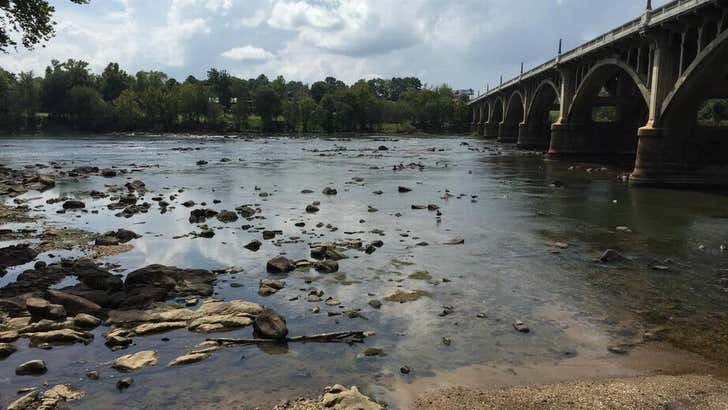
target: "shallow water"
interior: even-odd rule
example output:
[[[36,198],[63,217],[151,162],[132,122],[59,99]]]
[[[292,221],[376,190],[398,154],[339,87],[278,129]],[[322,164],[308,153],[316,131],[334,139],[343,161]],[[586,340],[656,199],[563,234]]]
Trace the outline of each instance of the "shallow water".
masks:
[[[87,397],[71,405],[80,408],[248,408],[271,405],[299,395],[313,395],[329,383],[356,385],[380,400],[395,402],[391,386],[474,365],[497,365],[514,369],[581,356],[605,356],[609,345],[635,341],[645,330],[677,324],[701,324],[706,337],[711,336],[710,322],[725,320],[728,297],[719,280],[728,270],[728,253],[719,249],[728,239],[728,198],[720,193],[631,188],[617,179],[621,169],[547,159],[474,138],[337,139],[144,137],[101,136],[81,138],[7,138],[0,140],[0,164],[15,167],[60,160],[66,169],[84,165],[125,168],[136,172],[112,178],[93,177],[60,181],[53,190],[23,195],[31,207],[40,205],[48,223],[99,232],[125,227],[143,235],[130,252],[102,259],[122,266],[124,273],[155,262],[182,267],[217,269],[235,267],[243,272],[219,276],[215,297],[255,301],[273,308],[286,317],[292,335],[342,330],[370,330],[377,333],[362,345],[300,344],[274,348],[250,346],[224,349],[201,363],[168,369],[165,364],[207,336],[180,330],[160,335],[135,338],[131,348],[114,353],[104,347],[100,327],[92,344],[41,350],[24,346],[0,364],[0,406],[12,401],[18,388],[41,383],[69,383],[88,392]],[[299,270],[286,276],[287,287],[267,299],[257,295],[258,279],[270,277],[264,263],[281,252],[294,259],[309,257],[309,242],[355,239],[384,240],[384,246],[371,255],[350,249],[337,274],[325,275]],[[252,221],[253,226],[284,231],[277,239],[300,236],[302,241],[278,245],[266,240],[258,253],[242,247],[261,233],[241,230],[244,220],[225,225],[213,218],[206,223],[217,230],[213,239],[173,238],[199,229],[188,222],[189,210],[179,204],[189,199],[220,211],[251,203],[261,208],[264,219]],[[110,199],[93,200],[84,193],[111,183],[123,185],[129,179],[142,179],[150,191],[145,198],[182,192],[165,215],[154,203],[149,213],[121,219],[105,207]],[[108,366],[116,356],[148,349],[158,350],[161,364],[134,373],[135,385],[120,394],[114,386],[121,374]],[[350,309],[360,309],[364,318],[329,317],[325,312],[345,310],[305,301],[306,289],[315,285]],[[380,299],[398,290],[424,290],[430,295],[406,304],[385,302],[379,311],[366,304],[371,299]],[[74,212],[56,214],[62,204],[46,205],[45,200],[60,196],[78,197],[99,214]],[[40,378],[14,376],[15,365],[37,357],[46,360],[50,371]],[[593,262],[607,248],[619,249],[630,261],[611,266]],[[383,347],[386,357],[357,358],[366,347]],[[411,209],[412,204],[438,204],[443,214]],[[0,287],[10,282],[28,265],[12,269],[0,281]],[[516,333],[511,323],[521,319],[532,329],[529,334]],[[704,353],[697,337],[686,337],[684,347]],[[429,271],[434,283],[407,277],[421,270]],[[392,171],[393,164],[423,164],[425,168]],[[321,200],[320,213],[305,214],[306,204]],[[84,379],[85,370],[100,370],[101,381]],[[253,331],[249,328],[220,335],[245,338]],[[552,254],[554,241],[569,243],[569,248]],[[335,197],[320,194],[326,185],[339,189]],[[454,236],[465,239],[464,245],[443,245]],[[455,313],[440,318],[444,305],[452,305]],[[314,227],[319,221],[336,226],[337,231]],[[400,184],[412,188],[410,193],[397,193]],[[403,364],[413,369],[409,375],[399,374]],[[180,153],[175,147],[201,148]],[[654,264],[669,266],[667,271],[653,269]],[[322,307],[319,315],[309,311],[315,305]],[[53,252],[57,257],[76,254],[72,252]],[[453,340],[449,347],[442,343],[443,336]],[[558,179],[565,187],[550,186]]]

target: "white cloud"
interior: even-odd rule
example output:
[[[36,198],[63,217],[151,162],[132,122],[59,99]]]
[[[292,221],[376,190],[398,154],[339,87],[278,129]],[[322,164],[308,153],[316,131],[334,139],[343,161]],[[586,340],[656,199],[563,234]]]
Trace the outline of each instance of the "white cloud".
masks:
[[[273,54],[264,49],[248,45],[246,46],[233,48],[226,51],[222,53],[222,56],[232,60],[241,61],[246,61],[250,60],[257,61],[267,60],[272,58],[275,56]]]

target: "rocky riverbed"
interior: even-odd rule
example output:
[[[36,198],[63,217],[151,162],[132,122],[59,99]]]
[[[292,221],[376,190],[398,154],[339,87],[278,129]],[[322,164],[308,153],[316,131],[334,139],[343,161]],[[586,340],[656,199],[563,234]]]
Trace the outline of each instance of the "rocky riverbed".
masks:
[[[620,165],[548,161],[543,156],[469,138],[412,138],[312,139],[166,136],[141,138],[97,136],[72,139],[27,137],[0,140],[0,404],[12,408],[53,408],[67,403],[74,408],[186,407],[247,408],[446,408],[440,397],[456,397],[450,408],[473,408],[475,402],[531,393],[498,393],[488,388],[579,379],[649,375],[659,371],[701,374],[685,381],[689,387],[711,374],[719,379],[728,348],[728,200],[724,194],[628,188]],[[482,393],[425,393],[470,379],[483,381],[470,386]],[[694,353],[693,367],[661,365],[641,357],[654,357],[657,347],[672,349],[660,361],[677,364]],[[650,395],[660,395],[659,379],[629,379]],[[603,374],[564,371],[577,359],[582,367],[604,369]],[[545,389],[536,389],[532,397],[557,394]],[[555,363],[548,373],[527,370]],[[468,378],[447,378],[468,368]],[[554,409],[571,398],[559,396]]]

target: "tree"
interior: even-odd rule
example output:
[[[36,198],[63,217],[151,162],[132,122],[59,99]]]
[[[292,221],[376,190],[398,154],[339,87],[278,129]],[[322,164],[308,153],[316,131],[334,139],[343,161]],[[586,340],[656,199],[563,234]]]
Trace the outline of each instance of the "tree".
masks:
[[[15,103],[19,111],[20,119],[22,121],[21,126],[25,130],[35,126],[36,113],[40,107],[40,102],[41,84],[39,80],[35,78],[32,71],[28,72],[23,72],[19,73],[16,84]]]
[[[100,80],[101,84],[100,86],[102,95],[106,101],[111,101],[119,97],[124,90],[131,88],[135,80],[123,70],[121,70],[118,63],[109,63],[102,73]]]
[[[219,71],[213,68],[208,71],[207,85],[209,86],[213,95],[218,98],[219,103],[223,105],[225,109],[229,109],[231,105],[232,91],[232,82],[231,77],[225,70]]]
[[[255,105],[256,113],[261,116],[263,131],[268,132],[273,130],[274,120],[281,112],[282,108],[280,99],[277,92],[271,86],[265,86],[258,89],[255,94]]]
[[[17,43],[16,39],[19,35],[23,48],[32,49],[36,45],[52,38],[55,33],[54,27],[55,23],[52,19],[55,8],[43,0],[0,0],[0,51],[5,52],[11,47],[17,49]],[[77,4],[86,4],[89,0],[69,0]]]
[[[85,130],[98,130],[102,128],[106,125],[106,121],[107,107],[100,93],[92,87],[80,85],[82,86],[75,86],[69,90],[67,103],[68,105],[68,112],[71,123],[75,128]]]
[[[143,119],[143,112],[138,102],[136,93],[130,89],[126,89],[113,101],[114,117],[117,126],[124,130],[134,130],[139,127]]]
[[[63,121],[68,119],[69,111],[70,90],[75,87],[92,87],[93,83],[88,68],[88,63],[83,61],[70,59],[63,63],[53,59],[51,66],[47,67],[42,89],[42,105],[49,114],[52,119]]]

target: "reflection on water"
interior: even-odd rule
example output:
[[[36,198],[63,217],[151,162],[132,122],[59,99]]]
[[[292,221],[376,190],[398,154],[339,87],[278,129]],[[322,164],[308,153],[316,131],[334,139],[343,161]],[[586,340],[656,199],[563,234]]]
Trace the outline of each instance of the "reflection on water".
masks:
[[[240,268],[242,272],[219,276],[215,298],[251,300],[274,308],[286,317],[292,335],[341,330],[375,330],[364,346],[292,344],[283,349],[249,346],[217,351],[209,361],[170,369],[163,365],[206,337],[181,330],[161,335],[135,338],[135,345],[123,352],[112,353],[103,346],[102,327],[92,345],[59,347],[49,351],[23,348],[0,365],[0,405],[11,401],[17,389],[41,380],[14,376],[13,367],[26,360],[42,357],[50,367],[42,381],[72,384],[89,392],[74,408],[167,407],[248,408],[314,392],[330,383],[355,384],[382,400],[390,399],[392,380],[404,383],[471,365],[496,365],[514,368],[582,356],[604,356],[608,345],[639,340],[644,332],[661,326],[679,344],[710,356],[704,345],[725,323],[728,297],[719,284],[728,260],[719,246],[728,240],[728,201],[721,194],[630,188],[618,180],[619,169],[546,160],[540,156],[500,150],[494,143],[467,138],[412,138],[382,141],[369,140],[187,138],[170,136],[141,138],[1,139],[0,162],[14,167],[59,160],[68,168],[84,165],[126,168],[133,172],[114,178],[93,177],[61,181],[52,191],[25,194],[31,207],[43,204],[48,223],[100,232],[127,227],[144,236],[132,242],[135,250],[103,260],[121,265],[124,273],[152,263],[199,268]],[[293,259],[308,257],[308,242],[358,238],[384,241],[384,246],[372,255],[350,250],[337,276],[299,270],[287,276],[287,287],[266,299],[257,295],[257,280],[266,277],[265,261],[283,252]],[[209,220],[216,233],[213,239],[177,238],[198,228],[188,222],[189,210],[179,204],[189,199],[221,211],[249,203],[261,208],[264,218],[253,222],[254,226],[283,232],[282,238],[301,237],[303,241],[287,243],[268,242],[255,254],[242,247],[261,233],[241,230],[242,220],[231,225]],[[125,220],[106,208],[109,199],[92,200],[86,192],[106,189],[104,184],[123,184],[129,179],[143,179],[152,196],[177,194],[176,207],[161,215],[155,203],[149,212]],[[115,356],[146,349],[158,350],[161,364],[135,373],[133,388],[118,394],[113,383],[120,376],[107,365]],[[368,306],[370,299],[382,299],[398,290],[424,290],[430,295],[404,305],[385,301],[380,310]],[[62,204],[44,205],[47,199],[61,196],[78,197],[97,213],[56,213]],[[323,313],[313,314],[305,290],[313,285],[342,302],[343,309],[319,304]],[[621,251],[630,260],[615,266],[593,262],[607,247]],[[362,319],[327,315],[328,311],[361,309]],[[383,347],[385,357],[357,358],[366,347]],[[437,204],[443,214],[411,209],[413,204]],[[516,333],[511,323],[522,319],[532,330],[529,334]],[[87,369],[100,369],[101,381],[90,381],[81,377]],[[306,204],[321,200],[320,213],[305,214]],[[421,163],[424,167],[392,171],[393,164]],[[326,185],[338,188],[338,196],[325,196],[320,193]],[[442,245],[454,236],[466,239],[463,246]],[[11,282],[25,266],[10,271],[0,284]],[[423,269],[433,278],[429,281],[408,276]],[[553,254],[554,241],[569,243],[569,247]],[[251,328],[229,333],[229,337],[250,336]],[[439,316],[446,304],[455,307],[451,315]],[[315,227],[320,222],[338,227],[336,231]],[[414,370],[408,376],[398,373],[403,364]],[[398,193],[398,185],[413,188],[410,193]],[[653,265],[668,265],[668,271],[653,269]],[[176,151],[178,147],[200,148],[192,151]],[[449,346],[442,344],[443,336],[453,340]],[[713,353],[727,351],[718,343]]]

